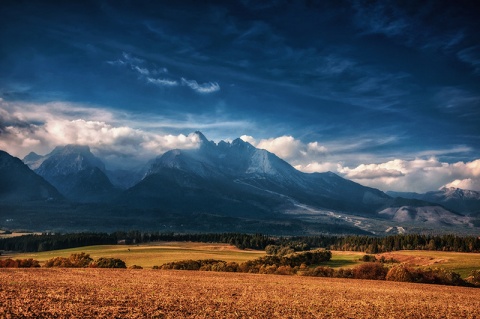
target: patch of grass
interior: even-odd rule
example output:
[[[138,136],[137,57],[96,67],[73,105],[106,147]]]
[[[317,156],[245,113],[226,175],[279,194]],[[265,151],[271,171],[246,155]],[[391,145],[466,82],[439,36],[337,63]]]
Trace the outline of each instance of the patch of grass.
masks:
[[[359,260],[365,253],[360,252],[356,252],[332,251],[332,256],[331,260],[323,264],[324,265],[333,268],[351,268],[361,263]]]

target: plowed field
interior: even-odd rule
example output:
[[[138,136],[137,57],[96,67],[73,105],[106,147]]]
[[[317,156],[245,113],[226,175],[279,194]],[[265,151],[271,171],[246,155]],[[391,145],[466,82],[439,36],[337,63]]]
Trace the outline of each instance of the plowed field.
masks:
[[[373,281],[306,277],[182,271],[86,269],[0,269],[0,318],[396,318],[480,318],[480,290],[472,288]]]

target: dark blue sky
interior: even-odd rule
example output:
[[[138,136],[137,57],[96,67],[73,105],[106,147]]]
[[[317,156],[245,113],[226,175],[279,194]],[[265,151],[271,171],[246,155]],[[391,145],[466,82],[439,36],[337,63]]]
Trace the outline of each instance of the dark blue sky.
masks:
[[[172,147],[193,147],[195,142],[189,133],[199,130],[215,141],[242,136],[256,146],[272,150],[303,171],[331,170],[362,183],[385,189],[407,189],[418,180],[428,180],[417,191],[432,189],[457,181],[456,185],[480,190],[480,5],[475,1],[66,1],[6,1],[0,3],[0,148],[22,157],[31,150],[46,154],[55,144],[74,143],[87,144],[114,167],[126,162],[119,154],[128,153],[128,163],[141,162]]]

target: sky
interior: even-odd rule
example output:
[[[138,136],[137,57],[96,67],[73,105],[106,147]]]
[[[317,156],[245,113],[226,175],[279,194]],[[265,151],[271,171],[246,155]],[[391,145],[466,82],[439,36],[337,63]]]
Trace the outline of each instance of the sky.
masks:
[[[44,155],[58,145],[73,144],[89,145],[92,151],[104,161],[109,169],[131,169],[172,148],[196,148],[199,141],[193,131],[201,131],[210,141],[231,140],[240,137],[257,147],[269,150],[303,172],[333,172],[359,183],[384,190],[426,192],[446,186],[480,190],[480,5],[475,1],[247,1],[21,1],[4,0],[0,4],[0,148],[21,159],[31,151]]]

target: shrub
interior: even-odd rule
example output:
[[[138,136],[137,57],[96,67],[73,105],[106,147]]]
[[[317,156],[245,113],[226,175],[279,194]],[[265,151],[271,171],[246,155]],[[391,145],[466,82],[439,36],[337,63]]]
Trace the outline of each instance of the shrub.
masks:
[[[279,266],[275,272],[275,274],[282,275],[289,275],[293,274],[293,271],[291,267],[289,266]]]
[[[239,270],[239,264],[235,262],[229,262],[226,264],[225,271],[228,272],[238,272]]]
[[[381,263],[369,262],[368,263],[362,264],[358,266],[353,269],[353,277],[356,279],[367,279],[380,280],[384,280],[388,271],[388,269],[384,267]]]
[[[353,278],[353,270],[349,268],[345,269],[346,268],[339,268],[338,270],[334,271],[334,272],[333,276],[337,278]]]
[[[480,270],[475,270],[471,271],[468,278],[467,279],[468,282],[476,286],[480,286]]]
[[[101,257],[90,265],[90,267],[95,268],[127,268],[125,263],[123,260],[115,258],[109,258]]]
[[[415,269],[412,274],[414,282],[423,283],[437,284],[448,285],[466,285],[466,282],[461,278],[460,274],[443,269],[437,268],[432,269],[429,268],[425,269]]]
[[[404,265],[400,265],[398,266],[392,267],[388,272],[385,279],[390,281],[405,282],[412,282],[414,281],[414,277],[411,269]]]
[[[39,263],[37,260],[31,259],[18,259],[14,260],[9,258],[4,260],[0,260],[0,268],[36,268],[40,267]]]
[[[373,262],[377,261],[376,257],[373,255],[369,255],[368,254],[364,255],[361,259],[361,261],[366,262]]]
[[[76,254],[75,253],[70,255],[69,259],[73,267],[83,268],[88,267],[93,260],[90,256],[89,254],[86,254],[83,252]]]
[[[89,267],[93,260],[89,254],[82,253],[78,253],[71,254],[68,258],[64,257],[55,257],[51,259],[46,261],[45,267],[51,267],[74,268],[82,268]]]
[[[143,267],[137,265],[133,265],[127,268],[131,269],[143,269]]]
[[[319,266],[315,268],[308,270],[303,273],[303,275],[307,276],[324,277],[333,277],[334,275],[334,270],[330,267]]]
[[[51,259],[50,259],[45,262],[44,266],[48,268],[53,267],[69,268],[73,266],[68,258],[64,257],[55,257]]]
[[[262,274],[272,274],[276,273],[277,269],[277,266],[275,265],[262,265],[259,270],[259,273]]]

